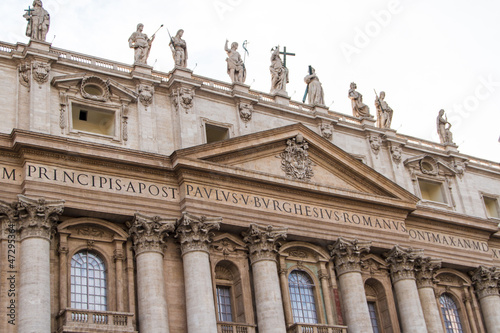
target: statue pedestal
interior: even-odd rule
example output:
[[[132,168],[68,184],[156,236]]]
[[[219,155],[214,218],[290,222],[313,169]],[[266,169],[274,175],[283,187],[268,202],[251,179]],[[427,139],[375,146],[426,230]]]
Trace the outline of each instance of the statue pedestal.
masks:
[[[242,83],[236,82],[234,82],[232,86],[233,93],[234,92],[249,93],[249,89],[251,87]]]
[[[327,106],[323,105],[315,105],[313,106],[313,110],[315,113],[319,113],[328,114],[328,110],[329,110]]]
[[[360,119],[361,123],[361,125],[366,126],[366,125],[371,126],[375,126],[376,121],[372,116],[370,117],[363,117]]]
[[[191,79],[193,71],[187,68],[176,66],[175,65],[172,75],[175,76]]]
[[[278,91],[274,96],[274,101],[278,104],[284,105],[288,106],[290,103],[290,99],[291,99],[288,95],[286,91]]]
[[[388,128],[387,129],[383,129],[385,130],[385,134],[387,137],[394,138],[396,137],[396,130]]]
[[[138,73],[143,74],[152,75],[152,71],[153,67],[146,64],[135,63],[134,66],[132,73],[133,74]]]
[[[458,146],[455,144],[444,144],[445,149],[447,153],[453,152],[456,153],[460,152],[458,150]]]
[[[30,39],[29,43],[28,44],[28,48],[32,48],[43,51],[48,52],[50,51],[51,43],[43,41]]]

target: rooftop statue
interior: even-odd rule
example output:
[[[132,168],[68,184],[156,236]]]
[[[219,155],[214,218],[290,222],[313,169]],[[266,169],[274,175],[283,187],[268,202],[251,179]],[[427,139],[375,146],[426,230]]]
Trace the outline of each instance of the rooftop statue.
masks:
[[[385,92],[381,91],[379,96],[375,98],[375,104],[377,111],[377,126],[380,128],[390,128],[392,120],[393,112],[392,108],[390,107],[384,99],[385,99]]]
[[[228,54],[228,58],[226,58],[227,64],[227,72],[231,79],[232,83],[244,83],[246,79],[246,72],[245,65],[242,59],[240,54],[237,50],[239,43],[233,42],[230,49],[228,47],[228,40],[226,40],[225,45],[225,50]]]
[[[45,41],[49,29],[50,23],[50,16],[48,12],[43,8],[42,0],[34,0],[32,6],[33,4],[33,9],[29,8],[23,16],[28,21],[26,31],[26,36],[30,37],[33,40]]]
[[[309,74],[303,79],[307,84],[306,94],[308,95],[308,103],[312,105],[324,105],[324,94],[321,82],[320,82],[318,77],[315,72],[315,69],[311,66],[309,66]]]
[[[289,81],[288,70],[283,63],[279,54],[279,46],[272,50],[270,71],[271,75],[271,94],[275,94],[279,92],[286,92],[286,85]]]
[[[453,138],[450,129],[452,125],[447,121],[447,117],[445,116],[445,112],[442,108],[439,112],[436,122],[437,122],[437,130],[440,140],[441,144],[449,144],[453,145]]]
[[[128,41],[129,43],[129,47],[134,49],[135,54],[134,55],[134,64],[142,64],[147,65],[147,59],[148,59],[152,43],[155,37],[155,33],[149,40],[147,35],[142,32],[144,27],[142,23],[137,24],[137,30],[131,35]]]
[[[187,63],[188,55],[186,42],[182,38],[184,31],[183,29],[179,29],[174,37],[171,37],[169,44],[171,48],[174,61],[176,66],[187,68]]]
[[[362,94],[356,91],[357,87],[357,86],[353,81],[350,85],[350,89],[348,93],[348,96],[351,100],[353,115],[358,118],[361,117],[370,117],[369,108],[368,106],[363,103]]]

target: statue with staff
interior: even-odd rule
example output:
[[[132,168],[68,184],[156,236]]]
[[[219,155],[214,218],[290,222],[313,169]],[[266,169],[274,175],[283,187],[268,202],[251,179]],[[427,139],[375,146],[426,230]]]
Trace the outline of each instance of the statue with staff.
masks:
[[[380,128],[390,128],[392,120],[393,112],[392,108],[390,107],[384,99],[385,99],[385,92],[383,91],[380,92],[380,95],[377,95],[377,93],[374,88],[374,90],[376,97],[375,104],[377,111],[377,126]]]
[[[309,74],[304,79],[307,85],[303,100],[304,103],[307,96],[308,98],[308,103],[312,105],[324,105],[324,93],[321,82],[316,74],[315,69],[311,66],[309,66]]]
[[[173,38],[168,31],[170,41],[169,45],[171,49],[174,61],[176,66],[186,68],[187,64],[188,55],[186,42],[182,38],[184,31],[183,29],[179,29]]]
[[[50,24],[50,15],[43,7],[42,0],[34,0],[32,6],[33,4],[33,9],[29,7],[26,12],[23,16],[28,22],[26,30],[26,36],[33,40],[44,41],[46,40],[46,36],[48,32]]]
[[[163,26],[163,23],[158,30],[149,38],[143,31],[144,26],[141,22],[137,26],[137,30],[131,35],[128,41],[129,43],[129,47],[134,49],[134,64],[142,64],[147,65],[147,60],[149,56],[150,50],[156,34]]]
[[[229,42],[226,38],[225,46],[225,50],[228,56],[226,59],[227,65],[227,72],[231,79],[232,83],[244,83],[246,79],[246,71],[245,64],[241,57],[240,53],[237,51],[238,43],[234,41],[231,45],[231,49],[227,47]]]

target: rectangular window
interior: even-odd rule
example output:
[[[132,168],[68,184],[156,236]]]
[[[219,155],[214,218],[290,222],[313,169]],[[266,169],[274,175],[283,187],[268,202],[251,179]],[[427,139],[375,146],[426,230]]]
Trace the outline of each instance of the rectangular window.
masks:
[[[233,322],[232,315],[231,292],[231,288],[227,286],[219,286],[219,284],[216,288],[217,294],[217,303],[218,309],[219,321],[228,322]]]
[[[374,302],[368,302],[369,313],[373,331],[373,333],[380,333],[379,328],[377,316],[376,307],[376,303]]]
[[[205,126],[207,143],[210,143],[225,140],[229,138],[229,132],[228,128],[213,125],[206,123]]]
[[[72,104],[72,124],[73,130],[81,131],[103,135],[110,136],[115,136],[115,114],[113,111],[101,110],[92,107],[75,104]]]
[[[500,218],[500,214],[499,209],[498,200],[495,198],[484,196],[483,195],[483,199],[486,210],[487,216],[490,218]]]
[[[420,189],[421,195],[422,200],[436,201],[435,202],[447,203],[446,197],[443,188],[442,183],[435,182],[419,179],[418,181]]]

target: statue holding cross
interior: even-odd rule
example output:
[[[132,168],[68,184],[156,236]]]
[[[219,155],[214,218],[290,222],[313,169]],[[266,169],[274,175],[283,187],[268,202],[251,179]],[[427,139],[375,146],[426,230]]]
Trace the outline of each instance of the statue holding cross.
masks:
[[[50,15],[43,7],[42,0],[34,0],[32,5],[33,9],[29,7],[26,12],[23,16],[28,22],[26,30],[26,36],[30,37],[33,40],[45,41],[49,29],[50,21]]]
[[[282,93],[286,94],[286,85],[289,81],[288,74],[288,70],[284,64],[281,59],[279,50],[279,46],[272,50],[270,71],[271,75],[271,94]]]

